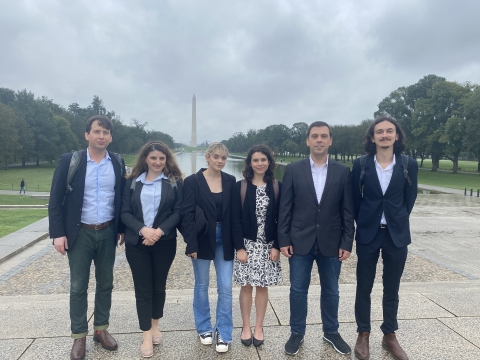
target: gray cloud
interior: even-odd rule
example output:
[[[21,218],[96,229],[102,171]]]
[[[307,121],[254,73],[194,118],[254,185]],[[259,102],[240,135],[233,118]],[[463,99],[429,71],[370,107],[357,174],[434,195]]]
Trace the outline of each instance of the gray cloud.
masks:
[[[191,115],[191,96],[196,92],[199,140],[220,140],[237,132],[281,122],[289,126],[296,122],[322,119],[333,124],[354,124],[372,115],[381,99],[400,86],[412,84],[425,75],[435,73],[450,80],[480,82],[479,41],[472,29],[479,6],[474,2],[464,2],[423,0],[388,3],[378,0],[325,2],[297,1],[161,1],[86,1],[64,2],[49,0],[40,2],[0,0],[0,41],[2,48],[0,59],[0,86],[33,91],[38,96],[45,95],[66,107],[74,101],[85,107],[97,93],[109,110],[115,110],[127,124],[132,117],[148,123],[151,129],[167,132],[177,140],[188,141]]]

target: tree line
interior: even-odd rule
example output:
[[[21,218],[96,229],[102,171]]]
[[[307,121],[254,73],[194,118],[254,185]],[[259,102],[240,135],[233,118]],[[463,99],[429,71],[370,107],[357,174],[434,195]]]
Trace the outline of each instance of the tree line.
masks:
[[[84,136],[86,120],[93,115],[105,115],[112,119],[114,126],[113,141],[109,146],[109,150],[123,154],[130,153],[136,153],[141,146],[148,141],[156,140],[165,142],[169,147],[174,148],[173,138],[168,134],[158,131],[146,130],[147,122],[141,123],[136,119],[132,119],[131,124],[127,125],[123,123],[119,115],[106,109],[101,99],[95,95],[91,104],[83,108],[77,103],[72,103],[66,109],[45,96],[36,98],[32,92],[25,90],[16,91],[5,88],[0,88],[0,161],[5,163],[5,170],[11,162],[21,162],[23,167],[27,161],[36,161],[37,165],[42,161],[50,161],[57,160],[62,153],[78,149],[86,146],[86,141]]]
[[[393,91],[378,104],[378,109],[373,115],[390,115],[400,123],[408,140],[407,154],[420,160],[421,167],[425,158],[432,158],[432,171],[437,171],[440,159],[450,159],[453,163],[453,172],[458,172],[458,162],[460,158],[478,160],[478,170],[480,173],[480,86],[476,84],[452,82],[435,75],[427,75],[412,85],[401,87]],[[308,154],[308,149],[305,144],[309,124],[298,122],[290,128],[284,125],[272,125],[260,130],[249,130],[246,134],[238,132],[223,142],[232,152],[246,152],[251,145],[262,143],[270,146],[275,153],[284,155],[301,156]],[[336,159],[347,161],[364,153],[364,135],[373,119],[366,119],[355,125],[332,125],[332,132],[334,140],[329,152]]]

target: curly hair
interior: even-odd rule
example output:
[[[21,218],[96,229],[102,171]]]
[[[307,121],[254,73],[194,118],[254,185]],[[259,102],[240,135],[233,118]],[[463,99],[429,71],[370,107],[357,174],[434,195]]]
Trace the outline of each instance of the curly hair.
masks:
[[[365,134],[365,138],[364,145],[366,153],[370,155],[376,155],[376,144],[371,141],[374,137],[374,129],[376,125],[384,121],[387,121],[391,123],[395,126],[398,137],[394,144],[394,154],[401,154],[405,150],[406,146],[406,138],[404,133],[399,123],[393,118],[389,116],[383,115],[376,118],[371,124],[367,130]]]
[[[146,159],[149,154],[153,151],[159,151],[166,156],[166,162],[164,170],[164,174],[171,179],[173,177],[177,181],[183,182],[183,176],[181,171],[172,152],[168,146],[162,142],[157,141],[153,141],[147,143],[139,150],[136,162],[132,170],[131,174],[126,177],[129,178],[136,178],[144,172],[148,172],[148,167],[146,163]]]
[[[274,172],[276,165],[276,163],[273,157],[271,149],[268,146],[260,144],[262,145],[256,145],[250,148],[248,152],[247,156],[245,160],[245,167],[242,173],[244,177],[247,181],[252,181],[253,177],[254,177],[254,173],[253,169],[251,165],[251,160],[254,153],[259,152],[265,155],[269,161],[269,165],[264,175],[263,180],[267,183],[271,183],[274,179]]]

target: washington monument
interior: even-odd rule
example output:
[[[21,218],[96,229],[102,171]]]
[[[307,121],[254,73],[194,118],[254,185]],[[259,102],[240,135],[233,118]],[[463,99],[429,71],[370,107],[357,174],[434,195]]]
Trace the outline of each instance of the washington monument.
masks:
[[[194,93],[192,100],[192,132],[191,145],[192,147],[196,147],[197,145],[197,141],[196,122],[196,98]]]

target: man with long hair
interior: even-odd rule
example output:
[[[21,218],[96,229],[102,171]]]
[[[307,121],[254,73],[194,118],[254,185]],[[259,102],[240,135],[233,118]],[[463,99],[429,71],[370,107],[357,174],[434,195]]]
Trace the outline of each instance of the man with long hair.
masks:
[[[358,158],[354,161],[352,173],[352,189],[355,209],[356,231],[356,249],[358,258],[357,269],[357,287],[355,309],[358,336],[354,352],[359,360],[369,359],[369,346],[371,301],[370,297],[376,273],[376,269],[380,251],[382,252],[383,266],[383,323],[380,328],[384,334],[382,345],[396,359],[404,360],[409,358],[396,339],[395,332],[398,328],[397,315],[399,299],[398,291],[408,252],[407,246],[411,241],[409,218],[417,196],[417,182],[418,166],[416,161],[402,154],[406,146],[406,140],[399,123],[389,116],[381,116],[374,120],[366,132],[364,145],[367,155]]]

